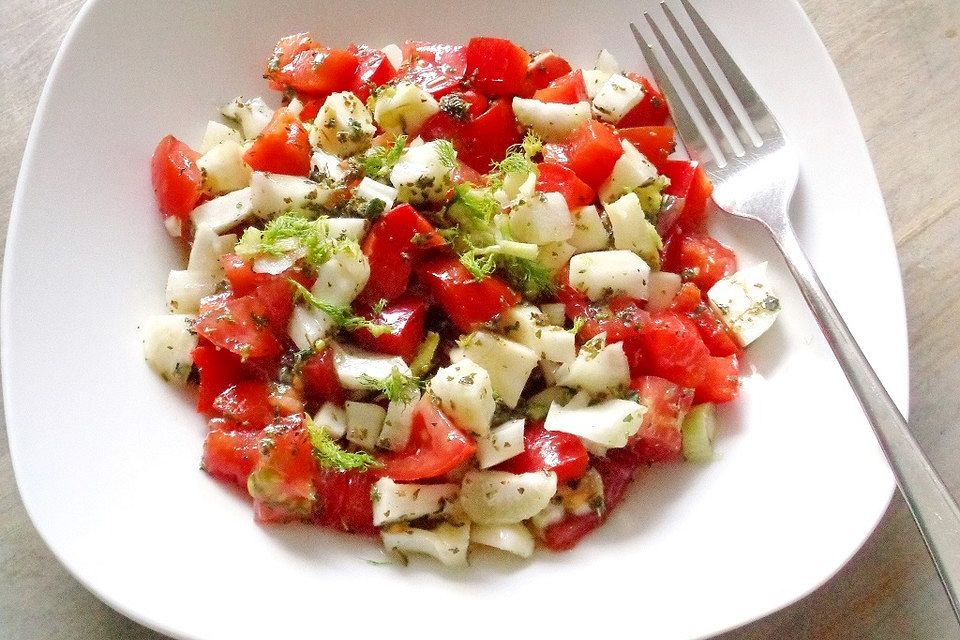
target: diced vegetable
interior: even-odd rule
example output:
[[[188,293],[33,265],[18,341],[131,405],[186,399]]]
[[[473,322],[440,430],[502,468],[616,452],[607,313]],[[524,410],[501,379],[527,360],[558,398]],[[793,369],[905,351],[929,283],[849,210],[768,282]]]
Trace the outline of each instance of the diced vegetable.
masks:
[[[379,438],[386,415],[386,410],[376,404],[371,403],[346,401],[345,406],[347,425],[347,431],[346,436],[347,440],[367,450],[373,450]]]
[[[686,460],[694,462],[709,462],[713,457],[713,442],[716,430],[715,406],[710,403],[704,403],[695,406],[688,412],[683,421],[682,428],[683,455]]]
[[[477,457],[480,468],[486,469],[522,453],[524,449],[524,430],[525,420],[521,418],[508,421],[492,429],[488,435],[477,440]]]
[[[754,266],[740,271],[717,282],[708,292],[708,297],[712,306],[737,339],[741,346],[746,346],[758,338],[771,327],[779,314],[780,304],[767,279],[767,263],[763,262]]]
[[[452,187],[451,175],[456,159],[452,147],[447,143],[435,141],[408,149],[390,173],[390,182],[398,190],[397,199],[402,202],[407,202],[415,204],[427,202],[441,202],[445,200],[448,192]]]
[[[547,243],[567,240],[573,235],[574,227],[566,201],[560,193],[537,194],[530,198],[522,201],[512,209],[509,220],[511,232],[517,240],[541,245]]]
[[[225,139],[205,152],[196,162],[197,167],[201,170],[205,190],[218,195],[243,188],[249,185],[251,170],[244,162],[243,157],[244,151],[240,143],[231,139]]]
[[[641,258],[631,251],[625,250],[610,250],[606,251],[582,253],[574,256],[570,261],[569,283],[575,289],[582,292],[595,301],[617,295],[623,295],[639,299],[646,299],[648,289],[649,265]]]
[[[185,385],[193,364],[192,353],[197,344],[197,337],[191,330],[192,316],[177,314],[152,316],[145,322],[142,330],[144,355],[151,368],[165,380],[177,385]]]
[[[429,393],[437,402],[441,410],[448,415],[462,428],[478,436],[489,434],[496,403],[494,397],[490,376],[486,370],[469,358],[465,357],[449,366],[439,369],[430,382]]]
[[[547,414],[544,426],[547,431],[560,431],[578,436],[591,443],[604,447],[613,448],[625,446],[629,440],[640,428],[644,412],[644,406],[636,402],[612,398],[590,406],[564,406],[554,403]]]
[[[625,249],[635,252],[649,264],[655,267],[659,266],[659,253],[663,246],[661,239],[656,229],[647,219],[637,195],[631,191],[614,202],[605,205],[605,211],[613,229],[614,245],[617,249]]]
[[[625,141],[621,145],[623,153],[614,165],[611,173],[599,189],[600,198],[605,203],[609,203],[638,188],[652,183],[657,177],[657,169],[631,144]]]
[[[593,108],[601,120],[616,124],[621,120],[636,106],[641,102],[644,96],[644,89],[640,84],[618,73],[613,73],[597,91],[593,99]]]
[[[445,565],[452,567],[462,567],[467,565],[467,554],[470,538],[471,523],[459,523],[453,524],[444,522],[431,529],[416,528],[405,524],[395,523],[384,529],[382,533],[382,540],[385,548],[400,554],[404,557],[408,554],[424,554],[435,558]]]
[[[251,189],[247,187],[218,197],[206,202],[192,210],[190,217],[195,227],[208,226],[217,233],[222,233],[231,229],[247,219],[252,213]]]
[[[682,282],[680,275],[664,271],[650,273],[648,280],[649,280],[647,309],[651,311],[660,311],[668,309],[681,288]]]
[[[269,108],[261,98],[257,97],[245,101],[242,97],[238,97],[223,107],[220,112],[226,117],[239,123],[243,136],[247,140],[253,140],[258,136],[271,120],[274,114],[273,110]]]
[[[416,135],[422,126],[430,117],[439,112],[439,105],[436,99],[417,85],[402,80],[395,85],[384,87],[375,93],[373,112],[374,118],[383,130],[394,135],[404,134],[411,135]]]
[[[369,389],[374,388],[375,381],[382,380],[390,376],[395,367],[403,375],[409,375],[409,369],[403,360],[396,356],[390,356],[368,352],[344,344],[334,343],[335,363],[337,375],[344,388],[355,390]]]
[[[536,472],[517,474],[500,471],[483,471],[473,470],[465,475],[461,486],[460,503],[466,513],[474,523],[489,525],[501,525],[518,523],[531,517],[543,509],[557,491],[557,475],[552,472]]]
[[[595,395],[607,393],[615,393],[618,388],[625,388],[629,385],[630,377],[629,365],[622,343],[604,344],[603,336],[598,336],[582,346],[575,360],[557,373],[557,384],[585,391]]]
[[[313,421],[316,426],[325,430],[333,440],[338,440],[346,435],[348,429],[347,414],[345,409],[331,402],[325,402],[320,408],[313,418]]]
[[[485,331],[477,331],[463,338],[460,342],[460,348],[451,353],[452,363],[467,358],[485,370],[489,376],[492,389],[501,402],[511,408],[516,406],[528,379],[538,360],[537,354],[530,348],[518,343]]]
[[[388,478],[380,478],[372,486],[373,515],[374,525],[379,526],[393,522],[414,520],[426,516],[440,514],[449,503],[455,502],[461,488],[456,484],[399,484]]]
[[[522,523],[504,525],[487,525],[475,524],[471,526],[470,537],[471,542],[502,550],[524,558],[532,557],[535,547],[535,538]]]
[[[352,92],[338,92],[328,96],[317,115],[311,135],[311,144],[318,146],[328,153],[342,157],[354,155],[367,149],[376,132],[371,115],[362,102]]]
[[[520,124],[531,129],[542,139],[549,142],[561,141],[572,132],[591,118],[590,104],[586,102],[581,102],[574,104],[565,104],[515,97],[512,103],[513,110]]]
[[[571,211],[575,228],[568,242],[580,253],[605,250],[610,244],[610,235],[596,206],[590,205]]]

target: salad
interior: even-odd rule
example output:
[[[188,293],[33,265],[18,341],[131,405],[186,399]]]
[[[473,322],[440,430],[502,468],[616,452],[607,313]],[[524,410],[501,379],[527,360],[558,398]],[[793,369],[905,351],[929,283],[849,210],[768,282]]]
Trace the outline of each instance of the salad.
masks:
[[[249,496],[259,523],[299,521],[380,538],[404,561],[411,552],[430,555],[447,565],[463,565],[478,544],[529,557],[537,546],[569,550],[616,511],[637,469],[658,463],[703,462],[712,458],[716,405],[737,398],[743,349],[771,326],[780,308],[761,263],[739,270],[735,254],[706,231],[706,204],[712,188],[698,163],[672,157],[674,137],[663,98],[645,77],[624,70],[603,50],[592,68],[575,68],[551,50],[530,53],[506,39],[478,36],[462,46],[408,41],[380,49],[359,45],[336,50],[300,33],[279,40],[263,74],[280,99],[235,98],[207,128],[196,149],[169,135],[158,143],[150,176],[168,234],[190,248],[186,268],[170,271],[165,291],[170,313],[153,317],[142,326],[146,362],[171,385],[196,387],[197,410],[207,422],[201,469]]]

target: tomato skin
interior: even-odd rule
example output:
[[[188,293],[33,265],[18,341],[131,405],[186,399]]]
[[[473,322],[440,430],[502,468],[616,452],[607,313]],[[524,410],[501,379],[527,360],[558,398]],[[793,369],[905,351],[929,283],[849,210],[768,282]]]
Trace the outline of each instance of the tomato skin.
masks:
[[[362,249],[370,264],[370,276],[364,289],[357,298],[360,302],[371,306],[381,299],[394,300],[406,291],[413,268],[414,258],[429,249],[446,244],[435,227],[408,204],[402,204],[389,211],[378,219],[364,239]]]
[[[663,191],[667,194],[684,198],[683,208],[675,224],[676,227],[688,230],[701,230],[705,224],[707,203],[712,192],[713,188],[701,165],[695,161],[677,160],[668,159],[664,162],[662,167],[658,167],[659,172],[671,180],[671,184]]]
[[[478,283],[458,258],[440,257],[431,260],[421,265],[417,270],[419,278],[428,288],[433,296],[460,331],[465,333],[492,319],[520,301],[520,296],[498,277],[490,275]]]
[[[214,413],[214,400],[226,389],[244,378],[244,370],[237,356],[228,351],[207,343],[200,344],[193,350],[192,355],[193,362],[199,373],[197,412],[207,414]]]
[[[539,101],[566,104],[574,104],[589,100],[582,71],[578,69],[554,80],[544,87],[539,89],[533,94],[533,98]]]
[[[692,390],[677,385],[663,378],[652,376],[643,376],[632,380],[631,387],[638,392],[640,400],[647,408],[640,429],[631,439],[629,445],[642,461],[649,463],[681,460],[682,440],[681,426],[683,418],[692,404],[694,395]]]
[[[352,45],[347,49],[358,57],[358,64],[354,81],[351,90],[364,104],[369,97],[373,88],[387,83],[395,78],[399,73],[386,56],[382,50],[361,46]]]
[[[334,351],[328,346],[321,352],[312,355],[303,362],[300,368],[300,373],[303,379],[305,393],[307,400],[319,404],[330,402],[342,406],[347,397],[347,393],[340,382],[335,365]]]
[[[271,88],[281,91],[287,86],[281,81],[281,69],[290,65],[298,54],[319,48],[321,45],[315,41],[309,33],[304,32],[284,37],[279,40],[275,46],[273,54],[267,63],[263,76],[269,80]]]
[[[311,44],[291,57],[290,61],[280,67],[275,71],[267,71],[273,87],[281,90],[292,88],[298,93],[313,97],[329,94],[333,92],[350,90],[355,80],[359,61],[358,56],[350,51],[326,48],[315,43]]]
[[[396,481],[406,482],[439,477],[455,469],[472,458],[476,449],[475,441],[432,403],[429,397],[423,397],[413,410],[410,441],[402,451],[389,453],[384,456],[382,474]]]
[[[554,551],[563,551],[572,549],[578,542],[608,519],[621,503],[637,469],[642,466],[642,462],[629,449],[611,449],[605,458],[594,459],[594,465],[603,480],[605,504],[605,509],[602,515],[591,513],[583,515],[568,515],[562,520],[546,527],[541,533],[541,539],[546,547]]]
[[[497,466],[498,470],[508,471],[512,473],[524,473],[538,471],[554,471],[557,475],[558,483],[564,483],[579,479],[586,473],[589,463],[589,454],[578,437],[568,433],[544,430],[542,421],[528,423],[524,433],[524,451]]]
[[[399,71],[401,78],[421,87],[437,99],[462,87],[467,66],[466,47],[459,45],[431,44],[420,42],[407,41],[401,46],[404,56],[404,61]]]
[[[555,80],[570,73],[572,69],[569,62],[551,50],[547,50],[534,56],[527,67],[525,84],[521,95],[525,97],[534,95],[536,91],[546,87]]]
[[[202,299],[198,318],[194,328],[198,334],[216,345],[239,355],[242,359],[253,358],[266,358],[279,355],[281,351],[281,345],[269,327],[268,311],[263,302],[253,296],[234,297],[229,294],[219,294]]]
[[[501,98],[493,101],[483,114],[467,122],[463,122],[443,112],[439,112],[427,120],[418,134],[426,141],[441,139],[451,140],[458,154],[458,159],[481,174],[490,171],[493,162],[498,162],[504,158],[510,146],[518,143],[523,139],[509,100]]]
[[[363,315],[369,319],[374,320],[391,328],[391,332],[376,337],[365,329],[355,331],[352,336],[362,347],[376,352],[399,356],[409,363],[415,356],[420,345],[425,338],[428,306],[426,302],[413,296],[405,296],[387,305],[379,315],[375,316],[369,311]]]
[[[640,338],[644,349],[649,357],[649,364],[653,374],[685,387],[695,388],[703,381],[705,374],[704,366],[710,355],[692,321],[680,314],[670,311],[652,312],[649,322],[643,327]]]
[[[699,403],[706,402],[722,403],[732,401],[739,395],[740,381],[739,377],[740,371],[740,365],[738,355],[734,354],[724,357],[711,357],[706,365],[706,373],[704,379],[696,388],[695,402]]]
[[[671,305],[670,309],[684,314],[694,322],[702,339],[710,352],[712,356],[721,356],[740,355],[742,350],[723,322],[709,305],[703,299],[699,289],[694,283],[684,283]]]
[[[736,255],[733,251],[705,233],[695,232],[680,233],[674,232],[665,246],[663,269],[681,274],[685,282],[691,282],[704,292],[708,291],[718,280],[731,275],[737,271],[737,262]]]
[[[317,465],[307,431],[303,424],[303,414],[278,419],[267,427],[262,433],[259,458],[252,475],[265,478],[268,487],[264,495],[254,495],[254,514],[256,522],[286,522],[306,519],[311,513],[315,498],[313,480]],[[251,489],[255,486],[251,477]]]
[[[175,217],[185,221],[189,220],[189,214],[197,205],[203,193],[201,171],[195,164],[201,155],[172,135],[168,135],[159,142],[154,152],[151,163],[151,176],[154,193],[159,208],[163,217]]]
[[[277,281],[295,280],[308,289],[312,288],[315,280],[315,275],[300,267],[294,266],[277,275],[254,272],[252,266],[252,261],[244,259],[236,254],[230,253],[220,256],[220,262],[224,269],[228,281],[235,296],[245,296],[255,292],[258,288],[265,284]]]
[[[595,190],[578,178],[574,172],[565,166],[548,162],[538,164],[538,174],[536,186],[537,191],[544,192],[558,192],[562,194],[571,210],[577,209],[589,205],[595,200]]]
[[[618,129],[618,133],[622,140],[629,142],[639,151],[662,173],[669,155],[673,153],[675,149],[674,127],[664,126],[641,126]]]
[[[230,422],[214,418],[209,423],[210,428],[204,441],[201,468],[213,477],[234,485],[246,491],[247,479],[259,460],[259,442],[262,436],[259,431],[239,431],[229,429]]]
[[[325,101],[325,98],[321,99],[317,98],[315,99],[305,99],[299,116],[302,122],[312,122],[316,117],[320,109],[323,105]]]
[[[583,181],[596,190],[611,173],[614,165],[623,152],[619,139],[611,127],[595,120],[590,120],[571,133],[567,140],[561,143],[551,143],[544,145],[543,156],[545,161],[563,165],[570,169]]]
[[[259,431],[272,422],[276,417],[276,413],[270,402],[271,395],[269,382],[251,380],[237,383],[224,390],[213,402],[213,406],[219,413],[233,422],[237,430],[252,430]]]
[[[666,122],[669,112],[666,102],[662,94],[652,86],[648,79],[635,73],[626,73],[628,78],[640,84],[644,90],[644,96],[640,103],[624,116],[618,123],[618,127],[661,126]]]
[[[243,156],[244,161],[254,170],[296,176],[308,176],[310,172],[310,157],[312,152],[308,134],[298,116],[285,107],[281,107],[274,112],[273,117]]]
[[[475,37],[470,40],[466,49],[466,75],[471,78],[471,84],[474,89],[488,96],[499,96],[516,95],[522,91],[527,77],[527,68],[531,61],[529,54],[523,49],[507,39],[488,37]]]
[[[371,487],[378,477],[374,472],[353,470],[345,471],[325,468],[319,465],[313,479],[316,500],[312,515],[313,524],[353,533],[368,535],[376,535],[380,532],[373,524],[373,506],[371,498]]]

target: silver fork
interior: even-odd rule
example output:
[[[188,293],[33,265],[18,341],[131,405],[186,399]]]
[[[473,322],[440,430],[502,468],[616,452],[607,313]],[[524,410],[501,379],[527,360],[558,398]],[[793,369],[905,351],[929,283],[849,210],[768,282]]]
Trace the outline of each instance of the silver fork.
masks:
[[[937,569],[955,614],[960,621],[960,510],[912,436],[905,421],[856,342],[798,242],[787,211],[799,176],[799,161],[775,119],[743,73],[688,0],[680,1],[701,40],[723,74],[716,78],[671,7],[661,0],[660,4],[667,22],[694,65],[687,69],[657,23],[648,12],[643,12],[655,38],[648,40],[632,22],[630,26],[647,63],[666,98],[681,138],[692,157],[701,162],[714,186],[713,199],[720,208],[732,214],[759,222],[770,232],[873,427]],[[659,50],[675,71],[688,96],[673,85],[655,53]],[[698,76],[716,104],[712,106],[692,76]]]

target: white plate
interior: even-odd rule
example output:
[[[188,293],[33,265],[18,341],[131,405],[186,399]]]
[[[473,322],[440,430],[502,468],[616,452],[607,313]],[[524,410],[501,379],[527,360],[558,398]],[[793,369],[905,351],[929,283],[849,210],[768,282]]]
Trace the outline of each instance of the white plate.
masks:
[[[785,307],[778,326],[750,351],[751,374],[741,400],[724,411],[719,460],[707,466],[657,467],[642,475],[624,506],[603,529],[569,554],[539,553],[529,564],[480,555],[469,570],[452,574],[427,561],[402,568],[367,563],[381,553],[364,539],[299,526],[257,527],[247,503],[197,470],[205,426],[185,398],[165,385],[142,362],[136,327],[146,315],[162,311],[165,274],[180,259],[156,215],[148,175],[148,159],[158,139],[169,132],[195,142],[218,105],[240,92],[253,96],[267,91],[259,70],[276,37],[304,29],[335,45],[351,39],[378,44],[406,38],[463,41],[479,32],[508,36],[531,48],[549,46],[583,64],[605,45],[630,67],[641,68],[627,25],[641,10],[628,0],[606,3],[602,13],[572,2],[530,3],[524,11],[512,0],[497,0],[461,7],[439,0],[374,5],[357,0],[206,3],[94,1],[85,6],[64,43],[45,88],[24,159],[10,226],[3,282],[2,363],[9,444],[22,497],[39,532],[72,574],[119,611],[169,634],[185,638],[295,637],[404,629],[429,638],[509,630],[511,637],[595,635],[637,630],[657,640],[702,637],[743,623],[794,601],[829,578],[866,539],[889,501],[893,482],[868,426],[770,242],[749,224],[717,221],[718,233],[736,248],[744,264],[768,258]],[[836,72],[800,7],[790,1],[714,0],[698,4],[781,121],[803,158],[794,215],[805,247],[892,394],[906,408],[907,366],[904,310],[898,268],[887,219],[862,136]]]

